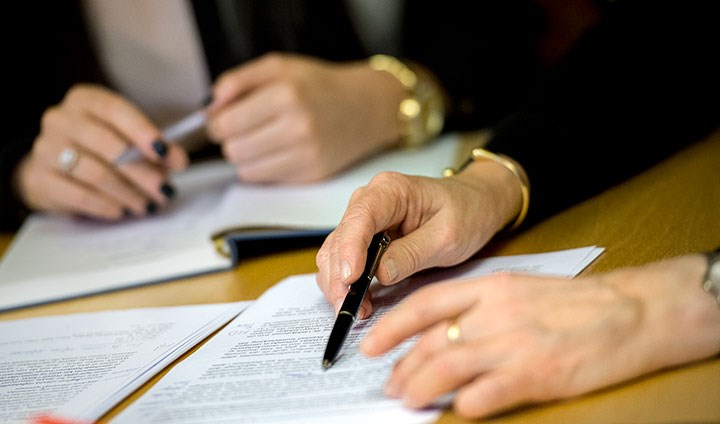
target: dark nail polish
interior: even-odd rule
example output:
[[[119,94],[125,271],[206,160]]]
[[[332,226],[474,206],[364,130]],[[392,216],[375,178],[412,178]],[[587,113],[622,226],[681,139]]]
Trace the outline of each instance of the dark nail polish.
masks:
[[[167,183],[164,183],[160,188],[160,190],[164,196],[168,199],[172,199],[175,195],[175,190],[173,186]]]
[[[128,218],[132,216],[133,214],[131,210],[126,208],[124,208],[123,211],[123,218]]]
[[[152,145],[153,149],[160,158],[164,158],[167,154],[167,144],[161,140],[156,140]]]
[[[213,103],[214,99],[212,93],[208,95],[202,103],[203,106],[206,107]]]
[[[151,214],[155,214],[157,211],[158,207],[156,203],[152,201],[149,201],[147,204],[146,209],[147,213],[153,215]]]

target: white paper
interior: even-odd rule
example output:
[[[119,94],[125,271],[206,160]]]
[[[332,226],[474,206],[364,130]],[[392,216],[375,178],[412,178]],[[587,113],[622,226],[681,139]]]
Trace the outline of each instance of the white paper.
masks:
[[[220,160],[192,166],[189,170],[174,177],[178,195],[167,209],[154,216],[118,223],[111,223],[36,214],[27,219],[0,261],[0,310],[15,308],[226,269],[232,265],[230,259],[217,253],[211,241],[211,234],[227,228],[255,226],[279,226],[330,230],[339,222],[353,191],[368,182],[377,173],[388,170],[418,175],[439,176],[444,168],[454,163],[460,138],[448,136],[421,149],[390,151],[365,162],[326,182],[303,185],[251,185],[238,182],[232,166]]]
[[[358,342],[371,326],[410,291],[424,284],[450,279],[469,278],[507,270],[547,275],[572,276],[586,266],[602,252],[602,248],[590,247],[542,254],[499,257],[469,262],[461,266],[423,274],[391,287],[373,286],[374,313],[370,319],[356,323],[348,337],[338,359],[328,371],[321,371],[322,354],[334,321],[333,310],[318,288],[313,274],[290,277],[266,291],[254,304],[188,358],[173,369],[139,399],[119,414],[112,422],[116,424],[131,423],[249,423],[253,422],[335,424],[390,422],[395,423],[423,423],[435,421],[442,411],[440,407],[419,411],[404,408],[399,401],[387,398],[383,394],[382,389],[394,361],[413,344],[413,338],[382,357],[368,359],[358,352]]]
[[[96,420],[177,358],[225,324],[247,307],[252,302],[136,309],[55,316],[0,322],[0,423],[27,423],[30,417],[49,414],[74,420],[90,422]]]

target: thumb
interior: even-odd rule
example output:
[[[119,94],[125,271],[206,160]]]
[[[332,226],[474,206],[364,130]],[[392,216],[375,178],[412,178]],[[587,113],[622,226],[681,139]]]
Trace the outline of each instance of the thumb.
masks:
[[[427,225],[407,235],[392,241],[389,246],[378,267],[376,275],[380,283],[384,285],[390,285],[400,281],[417,272],[437,265],[438,254],[442,246],[441,237],[437,237],[435,232]]]

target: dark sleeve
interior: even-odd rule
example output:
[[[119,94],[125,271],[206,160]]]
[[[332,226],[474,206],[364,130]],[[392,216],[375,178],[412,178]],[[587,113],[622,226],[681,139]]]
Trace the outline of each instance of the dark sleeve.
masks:
[[[496,122],[518,104],[534,81],[537,70],[536,46],[544,28],[543,15],[532,0],[493,0],[478,2],[447,0],[440,5],[433,0],[406,0],[404,6],[401,33],[400,57],[423,65],[434,73],[448,93],[450,102],[444,131],[477,129]],[[226,69],[271,51],[292,51],[335,61],[361,60],[373,53],[365,50],[353,28],[352,22],[343,2],[335,0],[265,0],[260,2],[251,0],[235,0],[222,3],[194,0],[192,4],[200,31],[205,53],[213,78]]]
[[[544,30],[544,15],[531,0],[503,0],[472,2],[456,0],[446,0],[441,3],[427,0],[408,0],[405,4],[401,51],[402,57],[423,65],[435,74],[448,94],[450,102],[444,131],[475,130],[495,123],[518,105],[534,82],[539,65],[536,46]]]
[[[520,162],[526,168],[531,184],[531,199],[528,223],[535,222],[594,195],[638,173],[693,142],[705,137],[720,124],[717,102],[720,97],[719,68],[716,59],[720,37],[711,2],[676,2],[620,0],[608,4],[598,25],[586,34],[557,67],[547,74],[533,92],[529,102],[497,125],[488,146],[490,150],[506,154]]]
[[[3,100],[9,112],[3,126],[3,136],[0,140],[0,231],[14,230],[19,226],[27,211],[21,203],[13,194],[11,186],[11,177],[21,159],[30,149],[35,138],[39,132],[39,124],[43,111],[50,106],[59,103],[67,90],[78,81],[99,81],[99,67],[92,51],[78,2],[14,2],[2,7],[6,23],[3,27],[2,44],[7,66],[3,70],[7,83]]]

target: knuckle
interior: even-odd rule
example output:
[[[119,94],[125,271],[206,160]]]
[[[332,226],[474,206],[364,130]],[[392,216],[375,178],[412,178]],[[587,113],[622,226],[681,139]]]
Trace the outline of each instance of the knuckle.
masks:
[[[110,171],[96,163],[88,161],[88,163],[85,167],[86,169],[84,178],[86,178],[93,186],[101,188],[110,187],[114,182]]]
[[[221,150],[223,157],[227,159],[231,163],[236,165],[242,162],[242,152],[237,151],[243,149],[235,149],[235,143],[231,142],[226,142],[221,145]]]
[[[278,97],[277,97],[279,105],[288,108],[298,108],[302,103],[302,97],[301,92],[298,86],[289,81],[284,81],[279,85],[278,92]]]
[[[270,52],[265,54],[262,59],[268,67],[276,72],[282,73],[286,70],[287,66],[287,62],[282,54],[275,52]]]
[[[459,372],[457,364],[455,363],[449,355],[442,355],[434,359],[430,364],[430,371],[437,380],[444,381],[452,380],[456,375]]]
[[[405,177],[403,174],[397,172],[391,171],[384,171],[379,173],[372,177],[369,183],[369,186],[384,186],[398,184],[402,184]]]
[[[59,106],[50,106],[42,113],[40,121],[41,127],[43,129],[55,126],[58,124],[61,119],[62,113]]]
[[[316,118],[311,113],[305,112],[301,112],[296,114],[295,113],[290,126],[290,131],[294,138],[310,140],[316,138],[318,133],[317,129],[318,127]],[[315,147],[320,143],[310,143],[310,147]],[[316,148],[313,150],[320,150]]]

